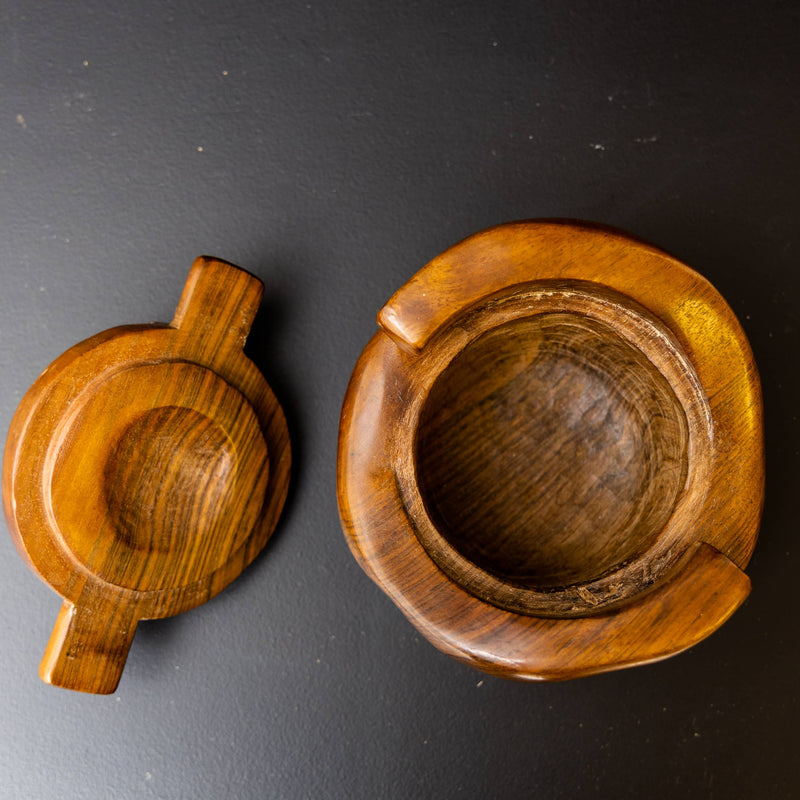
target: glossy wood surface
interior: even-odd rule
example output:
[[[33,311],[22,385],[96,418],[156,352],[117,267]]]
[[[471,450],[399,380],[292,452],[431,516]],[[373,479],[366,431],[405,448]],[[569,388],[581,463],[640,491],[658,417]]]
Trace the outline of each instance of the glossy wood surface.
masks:
[[[619,232],[584,223],[545,221],[508,224],[472,236],[432,261],[393,296],[377,317],[381,326],[356,365],[344,403],[340,428],[338,486],[341,520],[356,559],[429,640],[444,651],[489,672],[524,679],[564,679],[660,659],[691,646],[721,625],[748,595],[750,583],[743,571],[755,545],[763,500],[763,442],[761,397],[757,373],[744,334],[724,300],[702,276],[658,250]]]
[[[193,264],[172,324],[116,327],[73,347],[49,366],[24,397],[12,421],[4,457],[3,490],[6,517],[17,547],[30,566],[65,599],[40,668],[41,677],[49,683],[86,692],[107,693],[116,689],[138,620],[169,616],[205,602],[235,578],[260,551],[272,533],[286,497],[290,468],[289,438],[283,412],[259,370],[245,357],[242,348],[263,294],[260,281],[243,270],[219,260],[203,257]]]

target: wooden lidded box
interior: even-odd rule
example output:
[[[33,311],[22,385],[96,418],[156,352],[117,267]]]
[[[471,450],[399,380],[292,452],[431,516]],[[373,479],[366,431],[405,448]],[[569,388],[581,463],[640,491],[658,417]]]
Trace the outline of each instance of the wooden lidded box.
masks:
[[[393,295],[377,316],[380,328],[357,361],[343,405],[338,454],[338,494],[341,519],[350,547],[363,568],[431,642],[448,654],[496,675],[537,680],[570,678],[658,660],[692,646],[719,627],[747,597],[751,584],[743,571],[755,547],[764,495],[763,420],[759,378],[746,337],[730,308],[707,280],[666,253],[618,231],[582,222],[534,221],[501,225],[467,238],[430,262]]]

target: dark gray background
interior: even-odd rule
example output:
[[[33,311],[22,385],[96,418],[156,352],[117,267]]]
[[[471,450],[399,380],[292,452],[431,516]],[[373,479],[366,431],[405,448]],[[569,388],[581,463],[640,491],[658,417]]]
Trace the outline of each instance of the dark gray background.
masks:
[[[192,259],[205,252],[242,264],[265,280],[265,302],[248,348],[287,410],[296,465],[289,502],[275,538],[245,574],[212,602],[178,618],[140,625],[117,695],[100,699],[42,685],[35,672],[61,601],[28,571],[7,536],[0,537],[0,797],[85,798],[800,797],[797,726],[800,660],[797,614],[798,377],[800,20],[794,3],[480,2],[114,2],[52,3],[6,0],[0,11],[0,375],[0,420],[3,437],[15,406],[38,373],[65,348],[101,329],[124,323],[170,319]],[[340,530],[335,499],[336,434],[340,404],[350,372],[384,300],[427,260],[467,234],[505,220],[541,216],[581,217],[619,226],[670,251],[708,276],[732,305],[752,342],[762,374],[767,414],[768,495],[761,538],[750,568],[754,594],[726,626],[690,652],[657,665],[556,685],[523,685],[488,677],[446,658],[424,641],[354,563]]]

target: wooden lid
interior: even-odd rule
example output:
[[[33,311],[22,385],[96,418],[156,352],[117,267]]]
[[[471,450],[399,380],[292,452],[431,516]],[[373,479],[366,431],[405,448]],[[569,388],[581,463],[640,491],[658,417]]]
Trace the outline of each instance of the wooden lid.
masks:
[[[702,276],[659,250],[619,232],[584,222],[538,221],[506,224],[474,235],[437,257],[399,289],[377,316],[381,328],[362,353],[348,387],[341,418],[338,463],[338,506],[348,541],[359,562],[429,640],[442,650],[491,673],[526,679],[562,679],[653,661],[686,649],[722,624],[748,595],[750,583],[743,571],[755,546],[764,492],[762,406],[758,375],[744,333],[724,300]]]
[[[290,465],[289,438],[283,411],[261,374],[242,351],[264,289],[256,277],[225,262],[201,256],[194,263],[172,323],[122,327],[103,332],[71,348],[48,367],[24,397],[12,421],[4,457],[3,490],[6,515],[15,543],[32,568],[66,600],[39,672],[48,683],[89,692],[108,693],[116,688],[138,620],[172,615],[205,602],[241,573],[271,536],[286,497]]]

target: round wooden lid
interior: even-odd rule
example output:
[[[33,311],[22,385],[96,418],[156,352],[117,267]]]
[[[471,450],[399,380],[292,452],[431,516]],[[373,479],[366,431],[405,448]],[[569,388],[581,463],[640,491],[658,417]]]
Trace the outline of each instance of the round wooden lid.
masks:
[[[289,438],[283,411],[260,372],[242,351],[263,291],[260,281],[243,270],[218,260],[202,257],[193,265],[172,324],[122,327],[103,332],[71,348],[46,369],[24,397],[12,421],[4,459],[3,485],[6,515],[17,546],[32,568],[66,600],[39,672],[46,681],[69,688],[104,693],[116,688],[138,619],[169,616],[205,602],[235,578],[260,551],[272,533],[286,497],[290,466]]]

